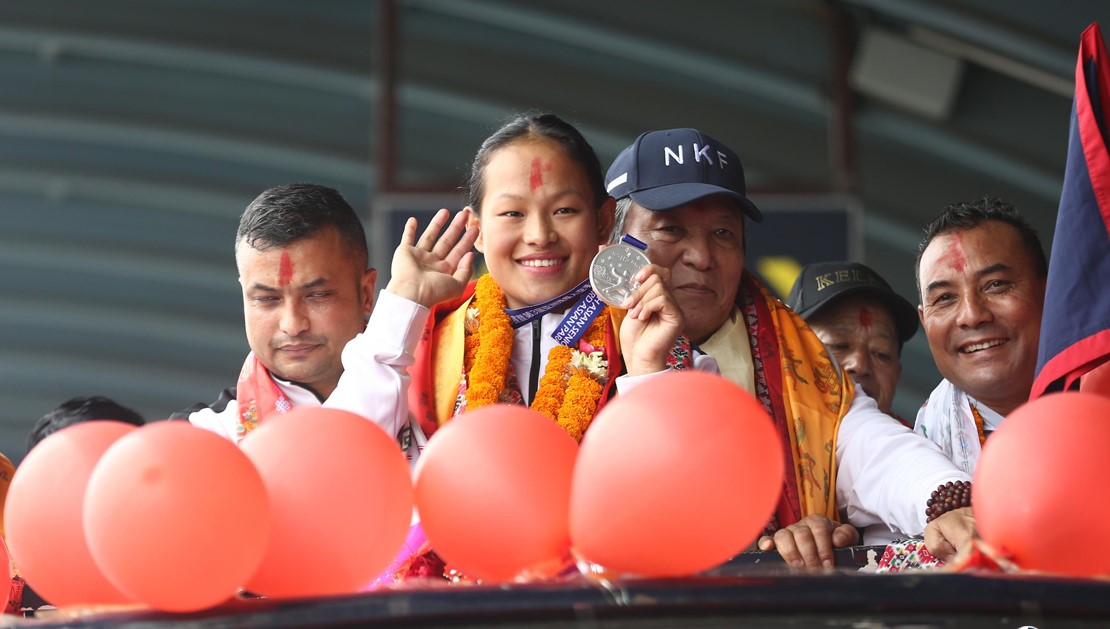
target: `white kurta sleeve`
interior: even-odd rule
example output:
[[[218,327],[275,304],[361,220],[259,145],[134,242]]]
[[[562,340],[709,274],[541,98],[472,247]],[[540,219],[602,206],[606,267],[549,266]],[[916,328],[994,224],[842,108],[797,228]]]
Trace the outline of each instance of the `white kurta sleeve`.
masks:
[[[878,409],[876,402],[857,385],[855,398],[838,431],[836,452],[838,464],[836,488],[839,508],[846,509],[848,521],[859,528],[882,523],[892,530],[910,536],[919,536],[924,532],[926,502],[938,485],[949,481],[970,480],[969,476],[957,468],[934,443],[918,435]]]
[[[637,376],[633,376],[626,374],[620,376],[615,379],[615,386],[618,395],[626,393],[634,388],[652,380],[664,374],[671,373],[675,370],[670,369],[666,369],[661,371]],[[696,353],[693,359],[692,369],[715,374],[720,374],[719,366],[715,359],[708,355],[700,353]]]
[[[382,289],[365,331],[349,341],[342,353],[344,372],[334,392],[325,402],[323,406],[350,411],[369,418],[396,438],[408,424],[407,394],[410,378],[406,368],[414,362],[413,354],[430,311],[420,305]]]
[[[238,406],[235,400],[231,400],[221,412],[214,411],[210,408],[203,408],[192,413],[188,417],[188,421],[194,426],[210,431],[235,443],[238,441],[236,437],[236,429],[238,410]]]

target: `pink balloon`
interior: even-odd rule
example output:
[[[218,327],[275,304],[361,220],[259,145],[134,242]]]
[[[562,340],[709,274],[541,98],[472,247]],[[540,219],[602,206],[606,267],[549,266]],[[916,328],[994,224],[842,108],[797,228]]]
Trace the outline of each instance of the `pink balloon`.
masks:
[[[747,547],[768,522],[781,490],[783,470],[782,446],[772,421],[757,400],[739,387],[721,377],[699,372],[665,374],[614,399],[598,414],[583,439],[574,472],[570,512],[570,529],[575,551],[584,558],[614,572],[650,576],[677,576],[695,573],[720,564]]]
[[[248,459],[230,441],[184,422],[157,422],[132,431],[108,448],[90,476],[84,504],[84,526],[91,554],[102,571],[119,589],[152,608],[176,612],[196,611],[214,606],[232,597],[256,569],[270,537],[269,507],[263,481]]]
[[[246,586],[249,591],[273,597],[292,597],[356,592],[385,568],[400,548],[410,527],[413,502],[410,469],[397,441],[365,417],[335,409],[299,407],[283,415],[271,415],[242,441],[241,448],[259,470],[270,497],[273,531],[261,564]]]
[[[972,492],[973,510],[982,540],[1025,569],[1084,577],[1110,575],[1110,503],[1100,495],[1101,479],[1110,478],[1110,460],[1105,449],[1110,440],[1110,399],[1093,393],[1070,392],[1045,395],[1012,411],[986,443],[975,471]],[[1068,549],[1081,539],[1082,550]]]
[[[117,440],[135,429],[133,425],[115,421],[100,420],[75,424],[48,436],[27,455],[13,478],[4,508],[7,540],[12,557],[25,581],[45,600],[58,607],[85,604],[123,604],[135,602],[133,598],[122,592],[103,575],[90,554],[83,525],[84,501],[90,475],[104,452]]]
[[[541,575],[567,558],[569,549],[568,515],[571,479],[577,444],[565,431],[548,418],[521,406],[494,405],[463,414],[437,431],[426,447],[417,466],[416,501],[421,523],[432,547],[451,566],[469,577],[492,581],[510,580],[524,572]]]

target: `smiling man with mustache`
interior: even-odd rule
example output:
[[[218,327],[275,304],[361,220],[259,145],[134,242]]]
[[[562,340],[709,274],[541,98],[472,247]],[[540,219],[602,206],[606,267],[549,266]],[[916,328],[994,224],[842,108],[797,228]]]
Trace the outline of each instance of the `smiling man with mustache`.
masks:
[[[936,366],[944,378],[918,413],[915,430],[938,444],[961,469],[971,474],[980,455],[982,444],[1008,413],[1028,400],[1035,372],[1048,265],[1037,234],[1012,206],[998,199],[986,198],[974,202],[951,205],[928,226],[917,257],[916,270],[920,302],[918,311]]]

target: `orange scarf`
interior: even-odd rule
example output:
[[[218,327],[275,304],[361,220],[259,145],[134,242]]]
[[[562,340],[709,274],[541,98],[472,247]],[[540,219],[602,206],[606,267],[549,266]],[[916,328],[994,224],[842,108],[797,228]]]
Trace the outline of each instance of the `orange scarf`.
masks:
[[[780,527],[785,527],[810,514],[821,514],[833,520],[839,520],[835,499],[836,473],[835,451],[837,430],[853,399],[854,387],[850,379],[841,374],[822,343],[803,320],[768,291],[754,275],[744,272],[737,303],[748,327],[756,378],[756,396],[773,418],[780,433],[787,464],[782,497],[775,513]]]

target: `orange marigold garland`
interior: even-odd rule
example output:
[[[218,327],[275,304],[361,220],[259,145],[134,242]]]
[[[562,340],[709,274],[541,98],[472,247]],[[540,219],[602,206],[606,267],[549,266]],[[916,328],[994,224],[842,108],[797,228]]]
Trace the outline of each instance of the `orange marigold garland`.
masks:
[[[505,301],[503,293],[489,274],[479,277],[475,290],[475,299],[480,312],[479,321],[479,344],[468,380],[466,396],[469,410],[496,403],[505,385],[506,372],[510,358],[513,334],[509,317],[505,312]]]
[[[592,420],[599,399],[602,392],[602,386],[588,374],[575,373],[568,382],[567,390],[564,402],[560,410],[557,421],[576,441],[580,441],[586,429]]]
[[[577,440],[581,439],[595,412],[607,376],[607,361],[604,355],[609,314],[607,307],[600,313],[587,330],[580,345],[582,350],[557,345],[550,350],[544,374],[539,383],[531,408],[555,421]],[[467,314],[464,367],[467,371],[466,408],[470,410],[498,402],[505,384],[505,378],[510,358],[513,334],[509,318],[505,311],[504,294],[488,274],[480,278],[476,286],[474,306]],[[472,324],[476,316],[478,325]]]
[[[549,351],[546,370],[538,385],[536,393],[530,408],[554,420],[557,416],[566,394],[567,380],[563,366],[567,364],[572,358],[572,350],[565,346],[557,344]]]
[[[479,336],[475,334],[466,337],[464,343],[464,365],[466,370],[469,371],[473,365],[477,354]]]
[[[563,364],[567,379],[562,403],[556,416],[549,415],[574,438],[580,441],[584,433],[594,416],[603,389],[602,384],[607,377],[608,366],[604,353],[609,313],[606,307],[592,323],[584,335],[587,351],[571,350],[571,360],[561,363],[548,363],[549,367],[553,364]]]

